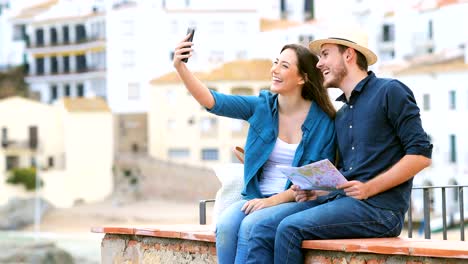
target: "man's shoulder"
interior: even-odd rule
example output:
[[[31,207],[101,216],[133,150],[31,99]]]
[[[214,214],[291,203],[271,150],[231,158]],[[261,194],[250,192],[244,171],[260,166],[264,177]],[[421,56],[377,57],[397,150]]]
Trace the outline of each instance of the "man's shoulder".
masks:
[[[394,78],[385,78],[377,77],[372,79],[370,84],[375,89],[382,93],[395,93],[395,92],[399,93],[403,92],[404,93],[411,92],[411,91],[408,86],[399,80]]]

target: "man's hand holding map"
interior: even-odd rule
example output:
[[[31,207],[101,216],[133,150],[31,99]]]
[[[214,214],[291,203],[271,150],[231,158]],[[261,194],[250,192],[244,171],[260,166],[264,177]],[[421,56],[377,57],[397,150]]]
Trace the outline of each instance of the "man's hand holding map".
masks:
[[[303,190],[336,190],[336,186],[347,182],[346,178],[344,177],[328,159],[324,159],[301,167],[293,167],[281,165],[277,165],[277,168],[290,179],[292,183],[299,186]]]

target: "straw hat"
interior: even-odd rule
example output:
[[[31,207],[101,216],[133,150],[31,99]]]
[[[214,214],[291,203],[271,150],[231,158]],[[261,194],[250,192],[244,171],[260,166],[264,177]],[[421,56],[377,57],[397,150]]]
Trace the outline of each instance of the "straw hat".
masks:
[[[358,51],[364,55],[366,59],[369,66],[373,64],[378,60],[376,54],[367,48],[368,42],[367,35],[363,33],[356,30],[346,30],[346,31],[335,34],[328,38],[320,39],[310,42],[309,46],[310,50],[316,54],[320,54],[320,50],[322,45],[327,44],[338,44],[346,46],[354,49]]]

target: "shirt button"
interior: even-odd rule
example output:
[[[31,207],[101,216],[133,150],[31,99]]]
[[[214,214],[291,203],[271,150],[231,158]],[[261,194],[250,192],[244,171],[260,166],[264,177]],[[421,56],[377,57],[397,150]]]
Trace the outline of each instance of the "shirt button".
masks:
[[[350,108],[353,109],[353,105],[350,105]]]
[[[350,125],[349,128],[352,128],[352,125]]]
[[[352,170],[354,168],[350,167],[349,170]]]
[[[352,148],[353,151],[355,149],[353,145]]]

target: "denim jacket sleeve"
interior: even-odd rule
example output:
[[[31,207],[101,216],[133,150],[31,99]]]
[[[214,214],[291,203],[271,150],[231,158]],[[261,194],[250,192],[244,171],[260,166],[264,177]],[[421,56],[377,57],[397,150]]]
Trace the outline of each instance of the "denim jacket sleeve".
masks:
[[[230,95],[221,93],[211,90],[210,91],[213,96],[215,101],[215,105],[210,109],[206,109],[211,113],[222,116],[238,119],[248,120],[254,113],[256,105],[259,103],[259,98],[256,96]]]

